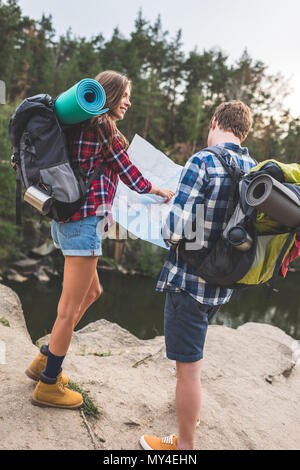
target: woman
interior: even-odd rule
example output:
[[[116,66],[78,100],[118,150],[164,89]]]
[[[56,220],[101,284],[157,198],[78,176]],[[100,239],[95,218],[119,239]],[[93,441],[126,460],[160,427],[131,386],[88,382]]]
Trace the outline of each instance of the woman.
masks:
[[[74,329],[87,309],[102,294],[97,271],[98,256],[102,254],[100,222],[104,216],[107,222],[106,229],[112,223],[111,207],[116,191],[119,177],[131,189],[140,193],[155,194],[164,198],[166,203],[175,195],[172,191],[154,187],[131,162],[126,152],[129,143],[116,126],[116,122],[123,119],[130,105],[131,84],[127,77],[113,71],[104,71],[95,78],[104,88],[106,95],[106,106],[110,110],[105,114],[92,119],[78,127],[73,137],[72,158],[79,163],[87,178],[103,161],[105,168],[104,175],[95,179],[87,195],[84,205],[67,221],[63,223],[52,221],[51,232],[56,247],[61,249],[65,258],[62,294],[59,301],[56,320],[52,330],[49,345],[42,346],[39,354],[26,371],[27,376],[35,380],[39,380],[33,394],[32,402],[39,406],[50,406],[74,409],[80,407],[83,401],[81,394],[67,388],[68,378],[62,375],[62,363],[69,347]]]

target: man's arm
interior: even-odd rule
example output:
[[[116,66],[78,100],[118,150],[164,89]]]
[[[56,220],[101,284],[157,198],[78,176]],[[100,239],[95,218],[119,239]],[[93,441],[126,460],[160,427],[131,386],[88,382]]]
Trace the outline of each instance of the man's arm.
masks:
[[[182,171],[174,198],[174,202],[166,219],[162,227],[162,235],[167,246],[175,246],[182,238],[189,238],[191,233],[194,220],[203,214],[203,202],[205,198],[205,191],[209,184],[209,176],[207,172],[206,165],[201,154],[196,154],[189,159]]]

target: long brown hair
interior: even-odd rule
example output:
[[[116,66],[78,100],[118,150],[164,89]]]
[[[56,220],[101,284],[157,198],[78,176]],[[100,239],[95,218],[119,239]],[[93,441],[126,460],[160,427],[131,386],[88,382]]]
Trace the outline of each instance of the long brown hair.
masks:
[[[131,89],[131,82],[128,77],[112,70],[108,70],[98,74],[95,78],[102,86],[106,94],[106,100],[105,107],[109,107],[109,111],[106,113],[91,119],[85,124],[85,128],[91,128],[95,130],[100,146],[101,151],[102,143],[97,130],[99,120],[104,120],[108,137],[109,147],[111,148],[116,132],[117,131],[123,146],[127,150],[129,143],[125,136],[119,131],[114,120],[114,112],[124,94],[124,93],[128,85]]]

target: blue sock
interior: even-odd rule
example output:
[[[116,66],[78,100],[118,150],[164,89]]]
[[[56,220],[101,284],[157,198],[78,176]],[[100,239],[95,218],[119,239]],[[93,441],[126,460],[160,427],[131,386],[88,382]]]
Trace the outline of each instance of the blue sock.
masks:
[[[48,349],[48,357],[47,361],[46,368],[43,372],[44,375],[51,378],[56,378],[57,376],[61,371],[62,370],[61,366],[65,356],[57,356],[53,354]]]

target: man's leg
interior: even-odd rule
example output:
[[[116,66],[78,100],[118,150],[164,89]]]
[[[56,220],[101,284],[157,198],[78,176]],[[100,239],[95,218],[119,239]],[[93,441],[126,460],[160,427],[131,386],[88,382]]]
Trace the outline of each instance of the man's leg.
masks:
[[[202,360],[190,363],[187,363],[176,361],[177,371],[176,400],[176,407],[178,423],[178,432],[177,447],[181,450],[189,450],[194,449],[194,438],[197,420],[199,419],[201,406],[201,384],[200,375]]]
[[[172,435],[164,438],[148,435],[141,436],[140,443],[145,450],[173,450],[180,449],[192,450],[194,446],[194,438],[196,426],[200,415],[201,401],[201,390],[200,375],[204,346],[208,323],[208,318],[212,308],[208,305],[203,305],[186,293],[182,292],[167,293],[164,312],[164,330],[166,346],[166,353],[168,358],[176,361],[177,371],[176,398],[176,407],[179,431],[178,436]]]

